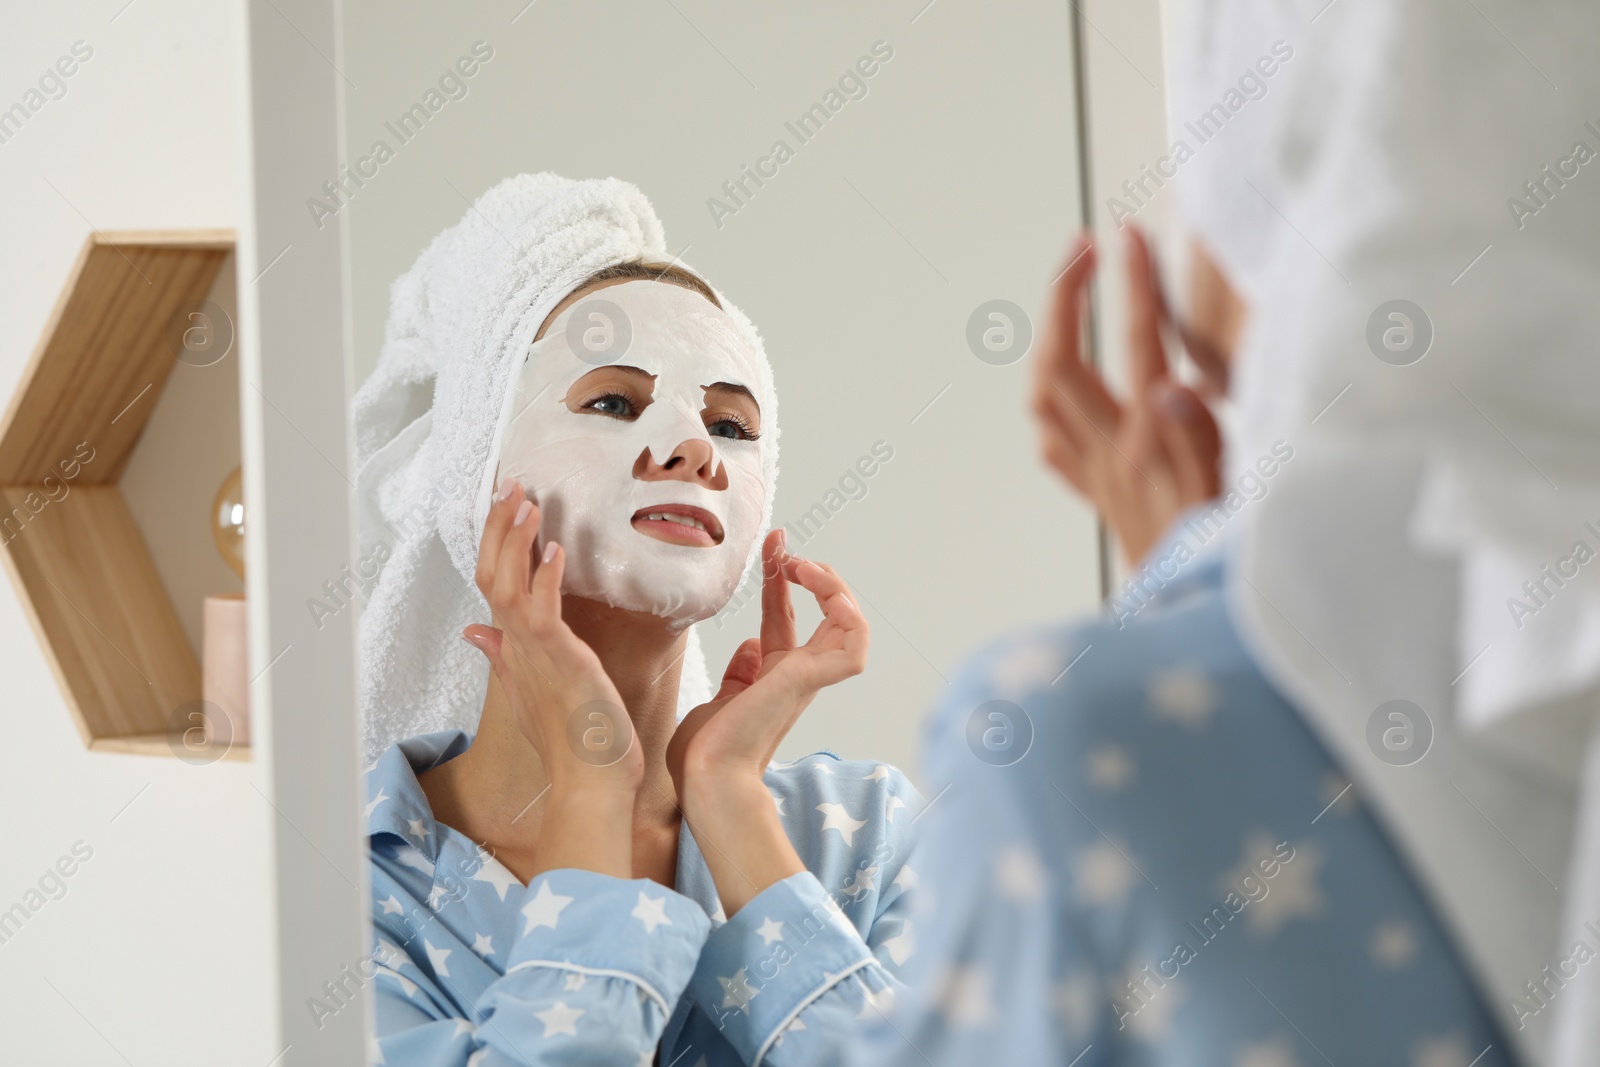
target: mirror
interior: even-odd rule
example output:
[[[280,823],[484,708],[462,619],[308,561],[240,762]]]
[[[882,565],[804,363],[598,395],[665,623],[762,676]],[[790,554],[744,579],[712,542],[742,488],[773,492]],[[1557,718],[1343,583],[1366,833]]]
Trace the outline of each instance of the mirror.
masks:
[[[707,486],[682,473],[701,454],[673,449],[694,437],[759,495],[762,469],[739,464],[774,443],[730,438],[729,397],[697,393],[714,379],[749,388],[744,415],[775,422],[756,362],[768,362],[783,429],[770,515],[792,554],[835,567],[872,632],[864,671],[822,688],[776,747],[782,779],[827,773],[834,752],[850,777],[905,771],[895,805],[915,805],[921,723],[977,635],[1094,604],[1101,573],[1095,519],[1038,462],[1026,409],[1027,369],[1047,286],[1082,215],[1072,11],[1058,4],[1025,3],[997,13],[935,3],[894,13],[846,4],[758,10],[739,5],[411,5],[350,4],[342,9],[345,168],[306,203],[318,226],[347,226],[355,385],[407,357],[457,359],[490,341],[460,336],[473,301],[508,299],[491,344],[529,347],[538,328],[546,371],[515,404],[549,441],[525,463],[498,456],[540,503],[541,522],[566,532],[566,589],[631,604],[582,574],[600,561],[615,569],[642,527],[700,519],[639,514],[611,540],[569,516],[606,451],[562,467],[553,452],[611,433],[640,435],[616,470],[628,511],[702,504],[730,529],[704,536],[748,537]],[[510,812],[486,804],[483,773],[461,753],[484,712],[482,689],[446,716],[411,700],[422,672],[488,678],[484,656],[445,631],[476,620],[464,570],[435,557],[444,579],[431,601],[450,666],[416,663],[396,637],[363,638],[403,680],[384,695],[386,743],[430,724],[464,731],[415,747],[412,776],[382,764],[368,775],[380,961],[418,988],[408,955],[425,941],[442,954],[422,988],[462,1006],[493,991],[517,953],[517,901],[535,861],[523,850],[558,818],[533,784]],[[544,172],[574,181],[613,178],[633,184],[664,236],[646,260],[690,276],[584,290],[576,308],[553,306],[589,273],[543,251],[581,191],[532,185],[513,196],[500,183]],[[692,922],[672,906],[695,899],[706,921],[727,918],[714,825],[662,800],[673,780],[655,773],[666,739],[642,726],[635,734],[648,760],[630,871],[687,895],[658,899],[646,888],[628,925],[652,936]],[[828,821],[831,899],[858,917],[889,896],[861,858],[905,848],[906,837],[848,810],[869,798],[854,787],[834,799],[779,798],[780,823],[796,832],[820,802],[844,805]],[[485,441],[523,440],[528,433],[490,434],[502,406],[477,377],[441,375],[436,385],[393,386],[381,438],[457,431],[403,426],[459,389]],[[741,643],[761,633],[761,560],[694,625],[713,686]],[[662,356],[662,323],[684,316],[735,335],[729,360],[677,385]],[[712,1017],[662,995],[662,1064],[703,1041],[734,1054]],[[595,700],[572,736],[590,762],[615,759],[632,724],[604,698]],[[417,549],[398,505],[358,559],[357,577]],[[531,1024],[531,1042],[587,1028],[580,967],[564,1000]],[[469,464],[436,487],[460,519],[484,496],[483,471]],[[586,328],[607,331],[632,328],[630,354],[587,356],[567,342]],[[415,912],[430,890],[473,912],[478,927],[445,936],[448,910]],[[654,688],[616,677],[630,711],[679,675],[692,685],[692,666],[672,665]],[[535,922],[578,923],[558,886],[537,897]],[[378,1027],[402,1048],[408,1028],[378,980]],[[793,585],[800,642],[825,621],[813,595]],[[758,341],[691,286],[698,277],[753,324]],[[652,311],[651,289],[676,284],[675,312]],[[372,580],[362,611],[389,611],[380,579]],[[434,240],[439,261],[398,283]],[[551,214],[540,224],[516,198],[542,198]],[[580,610],[572,626],[591,639],[605,628]],[[594,403],[639,421],[621,430]],[[598,223],[582,240],[619,240]],[[415,864],[437,865],[425,886]],[[515,1028],[486,1040],[523,1041]]]

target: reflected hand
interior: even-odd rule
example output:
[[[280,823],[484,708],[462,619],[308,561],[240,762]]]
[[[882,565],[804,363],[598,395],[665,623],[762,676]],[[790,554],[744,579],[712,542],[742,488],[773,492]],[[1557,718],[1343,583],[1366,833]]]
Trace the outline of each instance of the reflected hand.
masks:
[[[1081,353],[1081,309],[1095,265],[1095,249],[1087,236],[1078,237],[1069,251],[1069,265],[1055,285],[1054,299],[1034,369],[1031,406],[1040,428],[1044,460],[1095,506],[1114,533],[1128,562],[1140,560],[1178,513],[1219,493],[1221,439],[1215,420],[1198,393],[1171,378],[1161,334],[1165,311],[1157,284],[1153,257],[1142,233],[1130,225],[1128,231],[1128,349],[1131,395],[1120,402]]]
[[[531,555],[540,524],[540,512],[518,484],[507,478],[493,502],[481,541],[474,582],[492,607],[494,626],[469,625],[462,636],[485,654],[523,735],[537,752],[550,783],[551,796],[546,808],[536,857],[538,870],[575,866],[631,878],[631,822],[634,797],[643,780],[644,758],[621,698],[594,651],[570,629],[562,617],[561,586],[566,553],[556,542],[548,542],[543,560],[535,564]],[[582,835],[573,828],[589,824]]]
[[[668,748],[669,765],[681,796],[715,780],[737,775],[758,781],[785,735],[820,689],[853,676],[864,670],[870,628],[844,582],[831,567],[787,554],[783,547],[784,531],[770,532],[763,546],[762,636],[744,641],[732,656],[717,696],[689,712],[677,729]],[[798,647],[789,586],[793,582],[814,595],[824,617],[808,641]]]
[[[686,819],[699,840],[728,916],[768,885],[804,869],[784,831],[762,776],[783,738],[819,690],[863,671],[869,642],[869,626],[843,580],[831,567],[789,555],[784,549],[784,532],[770,533],[763,545],[762,635],[743,642],[732,657],[716,697],[688,713],[668,746],[667,759]],[[816,598],[824,618],[806,643],[798,646],[789,584],[798,584]]]

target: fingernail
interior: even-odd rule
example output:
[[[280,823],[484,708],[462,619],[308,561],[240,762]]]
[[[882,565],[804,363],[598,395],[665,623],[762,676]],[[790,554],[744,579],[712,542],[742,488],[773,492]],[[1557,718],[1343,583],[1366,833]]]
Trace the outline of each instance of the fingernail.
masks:
[[[500,484],[496,499],[501,502],[509,499],[515,490],[517,483],[514,478],[507,476]]]
[[[519,506],[514,518],[513,526],[519,526],[523,524],[533,509],[533,505],[531,501],[524,499]]]
[[[1188,393],[1167,383],[1159,383],[1152,387],[1155,403],[1166,413],[1172,417],[1180,420],[1189,418],[1194,410],[1194,403]]]
[[[542,562],[546,563],[550,563],[555,557],[559,548],[558,542],[552,540],[547,543],[542,556]]]
[[[477,644],[469,637],[464,632],[459,635],[463,642],[476,649],[478,648]]]
[[[779,530],[778,549],[783,552],[787,552],[787,533],[786,528],[780,527]]]

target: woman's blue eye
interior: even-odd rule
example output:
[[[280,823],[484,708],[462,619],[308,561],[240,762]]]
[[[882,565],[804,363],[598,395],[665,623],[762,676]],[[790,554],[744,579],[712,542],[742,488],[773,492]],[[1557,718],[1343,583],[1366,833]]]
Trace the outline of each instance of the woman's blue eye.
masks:
[[[753,433],[742,423],[736,419],[725,417],[716,420],[707,427],[708,432],[713,436],[723,437],[736,440],[754,440],[758,436]]]
[[[631,401],[626,397],[620,394],[606,394],[592,400],[585,405],[586,409],[595,411],[601,414],[616,418],[627,418],[633,416],[635,412]]]

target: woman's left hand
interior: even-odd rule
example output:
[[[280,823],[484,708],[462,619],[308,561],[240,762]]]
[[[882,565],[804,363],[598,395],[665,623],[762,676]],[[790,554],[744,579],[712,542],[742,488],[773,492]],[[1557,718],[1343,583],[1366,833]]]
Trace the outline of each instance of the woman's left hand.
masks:
[[[1082,347],[1081,317],[1095,263],[1093,243],[1080,236],[1055,286],[1053,310],[1041,333],[1039,353],[1034,362],[1033,405],[1045,460],[1095,506],[1120,543],[1127,562],[1137,564],[1182,510],[1218,495],[1221,437],[1215,418],[1198,393],[1172,377],[1162,338],[1162,327],[1168,320],[1151,249],[1140,229],[1127,226],[1127,353],[1131,393],[1118,398],[1098,369],[1087,360]]]
[[[762,635],[743,642],[732,657],[716,697],[691,711],[675,731],[666,756],[684,814],[701,845],[728,916],[734,914],[755,892],[804,869],[788,840],[761,776],[781,741],[819,690],[860,673],[865,667],[870,628],[843,580],[831,567],[787,554],[782,529],[770,533],[763,544]],[[789,584],[799,585],[814,596],[825,617],[804,645],[798,645]]]

